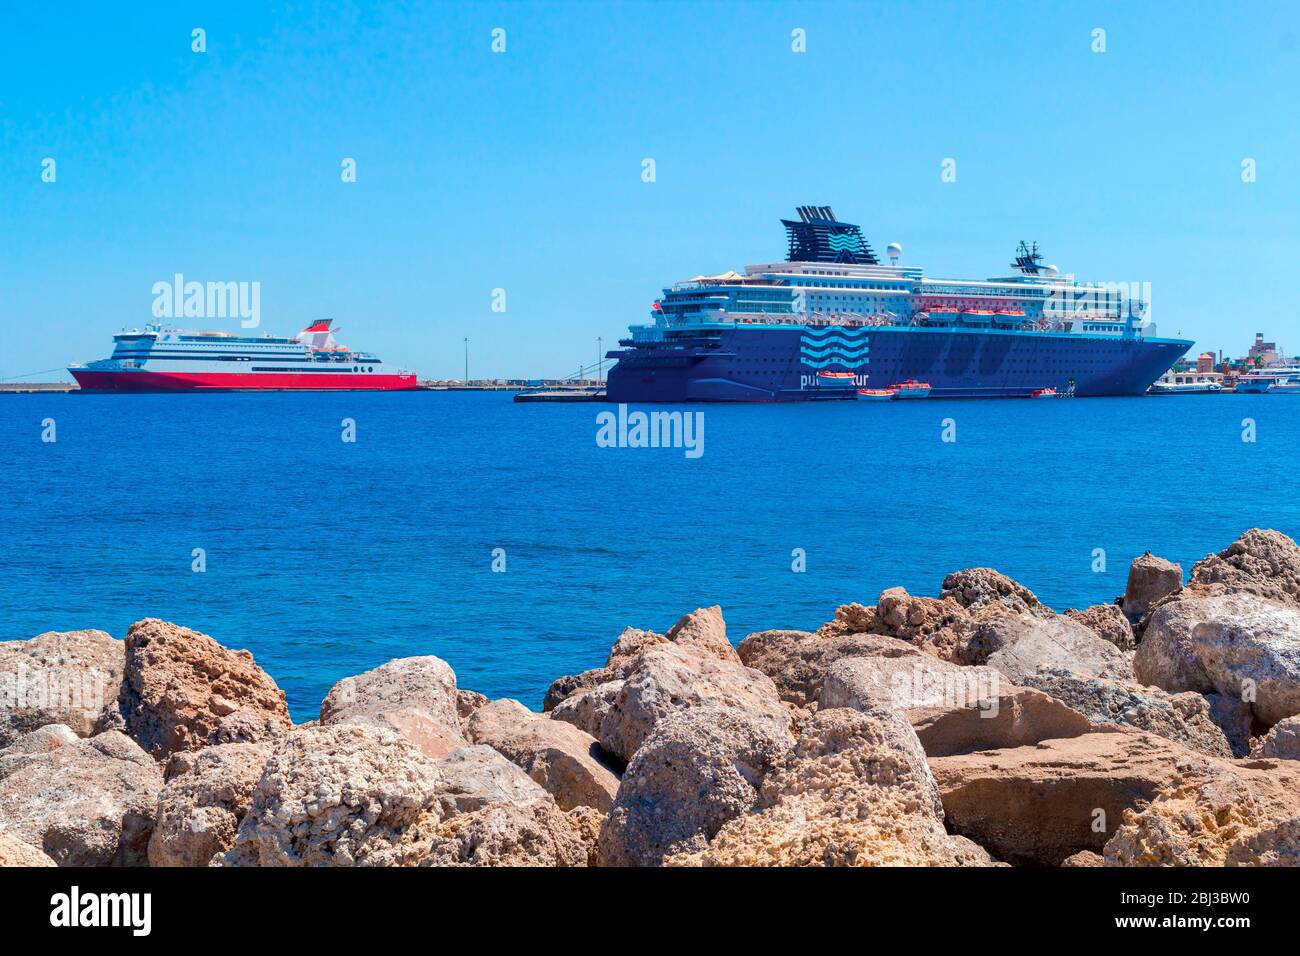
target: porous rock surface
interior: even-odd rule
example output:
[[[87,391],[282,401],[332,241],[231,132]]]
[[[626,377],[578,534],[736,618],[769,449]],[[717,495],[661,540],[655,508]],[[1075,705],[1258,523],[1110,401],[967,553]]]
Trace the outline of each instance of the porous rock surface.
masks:
[[[1131,727],[1155,734],[1211,756],[1233,757],[1233,749],[1227,736],[1214,720],[1211,704],[1205,696],[1195,692],[1171,693],[1132,681],[1079,676],[1060,670],[1041,672],[1025,679],[1025,684],[1049,694],[1098,724],[1110,724]]]
[[[205,634],[156,619],[146,619],[132,624],[125,640],[125,667],[120,702],[127,733],[155,758],[163,761],[171,754],[217,744],[268,740],[283,735],[291,725],[284,694],[269,675],[257,666],[248,650],[229,650]]]
[[[702,849],[723,824],[755,805],[759,784],[774,762],[794,744],[794,739],[782,724],[758,713],[709,705],[675,711],[659,721],[626,769],[613,806],[600,833],[599,858],[603,865],[659,865],[670,854]]]
[[[164,786],[159,794],[154,826],[148,847],[149,865],[156,867],[205,867],[218,855],[233,847],[240,822],[250,807],[253,792],[272,749],[269,743],[237,743],[211,746],[198,751],[177,753],[167,763]]]
[[[446,662],[434,655],[395,659],[364,673],[339,681],[329,692],[321,705],[320,722],[326,726],[344,723],[363,723],[394,730],[430,757],[443,756],[467,744],[462,729],[461,706],[473,707],[473,698],[462,700],[458,693],[455,674]]]
[[[686,848],[669,859],[670,865],[737,866],[854,866],[899,865],[929,866],[988,865],[993,861],[983,849],[966,839],[946,832],[943,825],[944,808],[916,736],[901,713],[889,709],[864,712],[840,708],[820,711],[807,725],[798,742],[763,779],[760,797],[753,809],[730,820],[700,849]]]
[[[516,700],[502,699],[487,704],[477,710],[467,723],[465,732],[473,742],[490,746],[518,765],[554,797],[561,809],[568,810],[578,806],[589,806],[605,812],[609,810],[619,785],[619,777],[607,761],[604,752],[594,737],[570,723],[533,713]]]
[[[116,708],[125,662],[124,643],[97,629],[66,632],[47,632],[28,640],[0,642],[0,748],[6,747],[28,732],[50,724],[62,724],[83,738],[105,729],[120,729],[121,722]]]
[[[160,768],[134,741],[115,730],[82,740],[64,725],[53,725],[31,733],[0,752],[0,830],[42,851],[61,866],[145,866],[158,796],[164,782]]]

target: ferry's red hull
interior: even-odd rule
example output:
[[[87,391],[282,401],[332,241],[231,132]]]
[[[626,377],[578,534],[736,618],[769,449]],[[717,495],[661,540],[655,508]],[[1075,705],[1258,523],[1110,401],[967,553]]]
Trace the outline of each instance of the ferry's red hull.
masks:
[[[166,391],[371,391],[412,390],[418,388],[415,374],[283,373],[194,373],[137,371],[125,372],[72,369],[71,373],[83,391],[149,392]]]

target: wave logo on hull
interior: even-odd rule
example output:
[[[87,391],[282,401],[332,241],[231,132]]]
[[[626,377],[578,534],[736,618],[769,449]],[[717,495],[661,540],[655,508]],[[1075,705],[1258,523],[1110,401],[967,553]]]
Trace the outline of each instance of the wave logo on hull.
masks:
[[[805,329],[800,339],[800,357],[805,366],[816,369],[825,369],[836,365],[845,370],[852,370],[867,365],[869,352],[867,330],[862,328],[829,327],[822,329]]]

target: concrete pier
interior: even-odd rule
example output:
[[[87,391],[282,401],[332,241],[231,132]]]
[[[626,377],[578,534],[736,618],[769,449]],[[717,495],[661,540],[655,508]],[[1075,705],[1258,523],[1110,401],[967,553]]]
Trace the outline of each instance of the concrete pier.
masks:
[[[6,393],[13,394],[40,393],[65,393],[78,391],[79,387],[74,383],[27,383],[11,382],[9,383],[0,383],[0,394]]]

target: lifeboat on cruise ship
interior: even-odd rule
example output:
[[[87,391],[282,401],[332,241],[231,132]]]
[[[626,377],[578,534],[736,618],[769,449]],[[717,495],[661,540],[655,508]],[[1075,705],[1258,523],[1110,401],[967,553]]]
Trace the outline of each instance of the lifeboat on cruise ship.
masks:
[[[931,385],[927,382],[920,382],[914,379],[908,379],[894,385],[890,388],[893,393],[892,398],[899,399],[907,399],[924,398],[928,396],[931,390]]]
[[[856,393],[858,401],[880,401],[892,399],[896,392],[892,389],[886,388],[884,389],[859,389]]]
[[[1058,394],[1057,390],[1053,388],[1040,388],[1032,391],[1030,395],[1031,398],[1055,398]]]
[[[817,381],[819,386],[837,388],[851,388],[855,383],[855,373],[847,371],[834,371],[824,370],[817,373]]]

